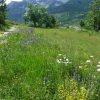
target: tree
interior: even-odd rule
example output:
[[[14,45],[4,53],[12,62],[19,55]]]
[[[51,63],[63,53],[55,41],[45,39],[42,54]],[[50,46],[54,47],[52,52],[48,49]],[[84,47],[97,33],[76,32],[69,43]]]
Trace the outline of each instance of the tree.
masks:
[[[5,25],[6,13],[6,7],[5,0],[0,0],[0,26],[3,25]]]
[[[97,31],[99,31],[100,29],[100,0],[93,0],[93,1],[90,7],[87,17],[87,23],[86,24],[88,28],[93,29]]]
[[[56,25],[56,20],[53,16],[49,15],[46,8],[41,5],[37,4],[34,4],[34,5],[31,3],[29,3],[27,8],[26,9],[24,16],[25,23],[26,21],[29,22],[33,22],[35,28],[36,27],[55,27]]]
[[[85,24],[83,20],[80,21],[80,26],[83,27],[85,26]]]
[[[55,20],[54,16],[48,15],[46,15],[44,19],[45,27],[48,27],[46,28],[51,27],[52,28],[56,26],[56,18]]]
[[[85,25],[84,21],[82,20],[80,21],[81,31],[82,29]]]

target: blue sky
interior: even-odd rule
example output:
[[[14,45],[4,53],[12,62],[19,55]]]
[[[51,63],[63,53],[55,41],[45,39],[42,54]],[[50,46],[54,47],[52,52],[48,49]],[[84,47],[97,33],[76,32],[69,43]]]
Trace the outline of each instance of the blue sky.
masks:
[[[23,1],[21,0],[6,0],[6,2],[7,4],[11,2],[12,1]]]

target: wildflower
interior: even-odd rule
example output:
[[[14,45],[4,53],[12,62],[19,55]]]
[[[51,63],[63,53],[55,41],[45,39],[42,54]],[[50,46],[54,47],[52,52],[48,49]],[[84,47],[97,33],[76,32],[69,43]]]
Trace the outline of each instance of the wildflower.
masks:
[[[69,59],[66,59],[67,62],[69,62]]]
[[[79,66],[79,69],[82,69],[82,66]]]
[[[91,63],[91,60],[87,60],[86,63]]]
[[[94,58],[94,56],[90,56],[90,58]]]
[[[100,61],[97,63],[100,64]]]
[[[59,59],[59,61],[62,61],[62,59]]]
[[[58,54],[58,56],[62,56],[62,54]]]
[[[100,65],[97,65],[97,67],[100,67]]]
[[[2,40],[1,39],[0,44],[6,44],[7,42],[7,40]]]
[[[100,68],[98,68],[97,71],[100,72]]]
[[[61,62],[58,58],[57,61],[56,59],[57,63],[61,63]]]

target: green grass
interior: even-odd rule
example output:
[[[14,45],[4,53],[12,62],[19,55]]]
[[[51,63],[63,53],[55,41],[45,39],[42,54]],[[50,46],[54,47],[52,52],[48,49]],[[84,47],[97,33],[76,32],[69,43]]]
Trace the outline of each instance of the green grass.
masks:
[[[85,53],[90,56],[90,55],[94,55],[96,58],[97,60],[97,57],[99,61],[100,57],[100,44],[99,46],[100,39],[100,35],[99,33],[95,34],[97,33],[90,33],[94,35],[90,35],[89,36],[90,32],[87,32],[77,31],[73,29],[48,29],[50,30],[46,29],[38,29],[37,28],[36,33],[38,33],[42,34],[45,38],[46,39],[52,44],[57,46],[61,49],[62,53],[66,53],[65,54],[67,53],[67,55],[72,55],[70,54],[75,55],[77,53],[79,57],[81,55],[79,54],[83,54]]]
[[[2,32],[4,31],[0,31],[0,34],[4,33]]]
[[[30,31],[26,27],[21,29],[18,33],[12,34],[8,39],[7,37],[8,43],[1,46],[0,49],[0,99],[9,100],[99,100],[100,96],[99,94],[100,92],[100,86],[99,84],[100,80],[99,72],[97,72],[97,64],[100,60],[100,37],[99,33],[94,33],[90,36],[88,32],[77,31],[73,29],[35,29],[34,31]],[[68,65],[67,63],[66,65],[65,59],[69,59]],[[89,58],[91,61],[90,63],[86,63],[86,62]],[[93,58],[89,57],[91,56],[95,56]]]

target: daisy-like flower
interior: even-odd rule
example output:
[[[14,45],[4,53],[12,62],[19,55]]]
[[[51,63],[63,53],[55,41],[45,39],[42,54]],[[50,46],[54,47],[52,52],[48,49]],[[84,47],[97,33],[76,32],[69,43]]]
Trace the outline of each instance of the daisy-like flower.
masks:
[[[97,67],[100,67],[100,65],[97,65]]]
[[[95,57],[91,55],[90,58],[94,58]]]
[[[62,59],[59,59],[59,61],[62,61]]]
[[[56,62],[60,64],[61,62],[59,59],[55,60],[58,61]]]
[[[91,60],[87,60],[86,63],[91,63]]]
[[[98,68],[97,71],[100,72],[100,68]]]
[[[69,59],[66,59],[67,62],[69,62]]]

